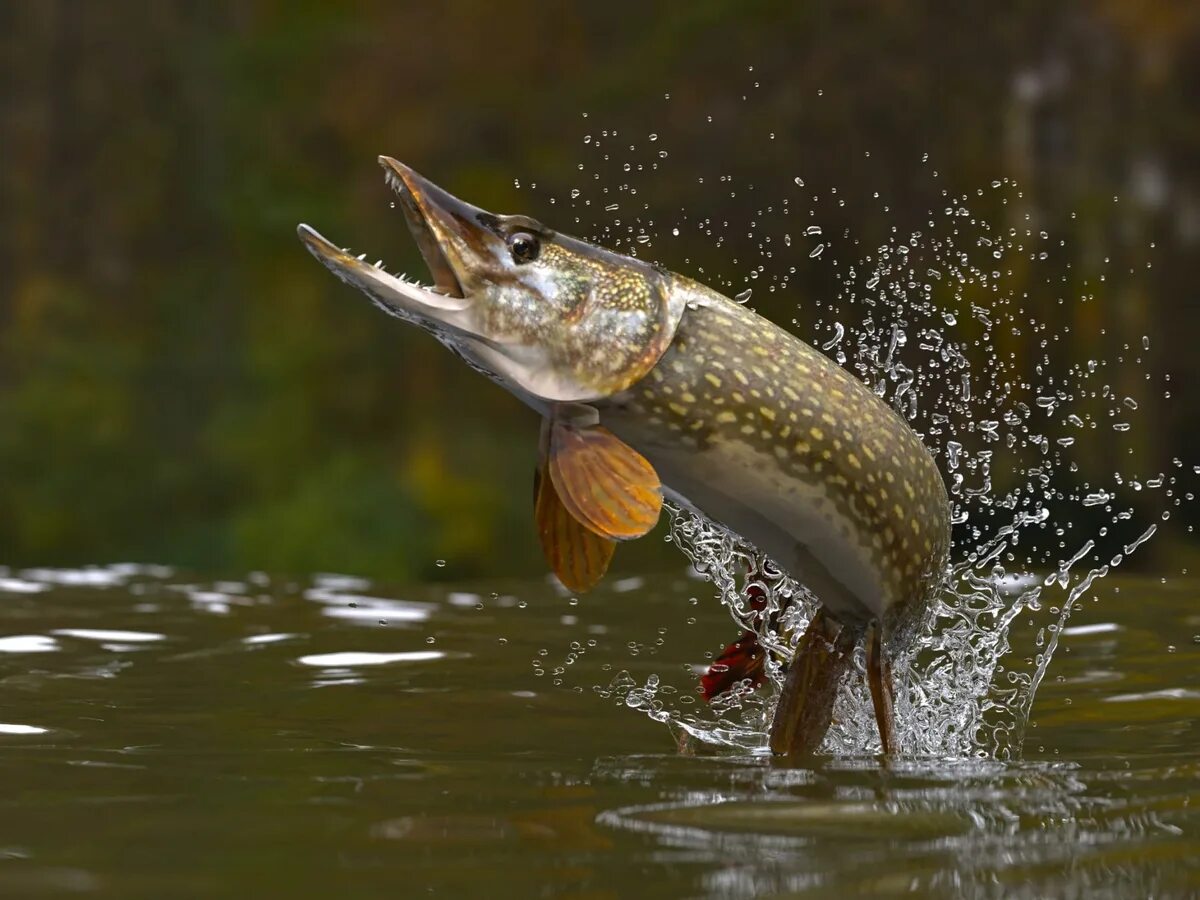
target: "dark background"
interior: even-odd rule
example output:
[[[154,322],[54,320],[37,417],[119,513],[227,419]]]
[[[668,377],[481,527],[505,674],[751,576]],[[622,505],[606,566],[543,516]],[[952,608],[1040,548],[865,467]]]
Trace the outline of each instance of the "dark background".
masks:
[[[317,3],[313,2],[93,3],[46,0],[0,4],[0,564],[33,565],[136,559],[214,570],[346,571],[398,579],[541,572],[530,514],[536,425],[531,414],[419,334],[385,318],[314,263],[293,237],[300,220],[415,275],[423,270],[374,160],[392,154],[473,203],[502,212],[527,212],[567,231],[628,244],[629,213],[605,211],[600,186],[637,185],[639,227],[659,236],[646,255],[735,292],[746,284],[752,245],[738,228],[792,188],[795,174],[823,195],[838,186],[847,204],[821,207],[824,230],[879,238],[921,223],[940,189],[972,193],[998,179],[1017,179],[1032,222],[1066,244],[1056,258],[1073,279],[1091,278],[1093,303],[1060,305],[1039,279],[1016,272],[1005,284],[1063,332],[1054,352],[1061,364],[1120,356],[1123,344],[1154,336],[1142,363],[1120,370],[1143,415],[1130,449],[1144,472],[1200,457],[1197,249],[1200,238],[1200,4],[1192,2],[838,3]],[[756,308],[805,334],[836,274],[804,249],[786,291],[755,294]],[[1109,474],[1124,465],[1099,438],[1076,448],[1083,473]],[[720,244],[692,227],[672,241],[660,237],[685,214],[734,223]],[[1184,538],[1162,541],[1141,562],[1160,566],[1192,555]],[[622,562],[633,567],[666,559],[662,541],[642,541]],[[983,195],[975,208],[1001,225],[1012,211]],[[754,188],[728,190],[716,172]],[[1175,384],[1169,404],[1160,390],[1166,373]],[[568,202],[577,186],[597,201]]]

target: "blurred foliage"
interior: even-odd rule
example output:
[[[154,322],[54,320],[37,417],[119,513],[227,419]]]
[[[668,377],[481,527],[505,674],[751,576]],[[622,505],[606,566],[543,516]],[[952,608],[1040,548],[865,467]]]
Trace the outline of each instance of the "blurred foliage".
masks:
[[[389,152],[485,208],[527,212],[587,236],[603,221],[559,222],[546,199],[573,187],[585,122],[671,137],[673,164],[640,183],[649,207],[750,220],[755,196],[724,196],[687,175],[707,165],[761,178],[803,166],[810,185],[886,184],[892,212],[851,201],[826,223],[880,235],[919,221],[930,200],[914,176],[923,153],[936,153],[947,189],[966,192],[1007,174],[1018,178],[1039,224],[1069,238],[1081,273],[1115,261],[1100,302],[1046,315],[1071,332],[1056,350],[1064,363],[1111,355],[1139,334],[1162,336],[1133,378],[1170,371],[1180,387],[1171,404],[1155,403],[1148,386],[1120,386],[1146,401],[1151,423],[1136,450],[1144,469],[1163,468],[1171,455],[1200,459],[1199,398],[1186,388],[1200,376],[1194,270],[1200,223],[1200,5],[1168,1],[1012,4],[715,2],[574,4],[233,2],[91,3],[48,0],[0,5],[0,563],[25,564],[136,558],[207,568],[333,569],[400,578],[540,571],[529,512],[536,428],[532,415],[418,334],[384,318],[310,261],[292,235],[301,220],[416,273],[421,264],[383,189],[374,156]],[[740,249],[686,236],[661,252],[668,267],[736,279]],[[804,293],[830,289],[829,275],[816,269],[797,276],[795,296],[764,298],[759,310],[787,322]],[[1081,449],[1084,472],[1110,472],[1122,465],[1100,441]],[[651,560],[662,548],[646,541],[632,558]],[[759,86],[744,103],[749,66]],[[1153,269],[1143,269],[1148,243],[1156,243]],[[712,114],[731,127],[705,127]]]

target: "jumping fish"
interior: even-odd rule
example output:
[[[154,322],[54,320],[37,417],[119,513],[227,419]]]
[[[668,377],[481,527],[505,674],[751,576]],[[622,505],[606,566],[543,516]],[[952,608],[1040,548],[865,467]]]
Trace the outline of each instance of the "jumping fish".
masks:
[[[427,330],[474,369],[502,385],[543,417],[535,487],[535,518],[546,559],[566,587],[582,592],[601,580],[618,542],[641,537],[656,525],[664,497],[699,511],[748,542],[813,591],[822,605],[796,643],[768,740],[778,755],[815,751],[830,725],[834,698],[858,640],[866,635],[868,681],[884,754],[896,752],[890,656],[941,581],[949,546],[949,507],[945,486],[933,458],[907,423],[859,380],[798,338],[747,308],[687,277],[564,235],[526,216],[492,214],[459,200],[392,158],[379,158],[434,282],[425,287],[335,246],[305,224],[297,230],[307,249],[343,281],[361,290],[386,312]],[[754,641],[749,637],[728,652],[744,654]]]

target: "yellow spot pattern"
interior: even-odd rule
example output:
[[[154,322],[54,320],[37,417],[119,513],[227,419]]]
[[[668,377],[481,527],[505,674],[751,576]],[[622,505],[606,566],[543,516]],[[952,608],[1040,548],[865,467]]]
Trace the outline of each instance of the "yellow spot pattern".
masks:
[[[876,570],[888,593],[883,602],[903,606],[924,598],[943,568],[949,541],[949,508],[944,483],[931,456],[908,424],[861,382],[813,348],[744,307],[714,295],[714,301],[686,312],[671,344],[651,375],[623,397],[630,408],[650,416],[653,410],[667,409],[666,431],[683,430],[699,452],[718,441],[739,441],[762,451],[764,466],[777,467],[804,484],[819,486],[854,530],[851,535],[875,560]],[[719,373],[732,375],[733,389]]]

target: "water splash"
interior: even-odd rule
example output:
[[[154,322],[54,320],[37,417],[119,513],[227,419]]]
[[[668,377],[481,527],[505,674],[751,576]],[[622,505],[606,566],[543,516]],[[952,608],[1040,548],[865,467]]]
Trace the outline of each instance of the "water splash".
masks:
[[[792,216],[815,188],[797,175],[758,193],[771,197],[747,224],[680,212],[664,225],[638,196],[638,177],[651,177],[668,154],[666,137],[654,134],[655,153],[646,161],[616,128],[585,142],[598,157],[578,166],[593,182],[570,190],[572,208],[617,211],[613,193],[634,201],[598,228],[591,239],[635,255],[650,253],[658,235],[688,230],[720,248],[739,229],[757,245],[758,260],[733,259],[747,281],[765,282],[768,291],[785,290],[800,266],[831,266],[837,283],[831,299],[815,306],[832,321],[831,333],[799,333],[850,369],[911,423],[939,460],[951,497],[955,539],[944,591],[931,602],[928,627],[894,666],[902,684],[896,697],[901,746],[915,756],[1010,758],[1019,754],[1029,711],[1071,613],[1093,586],[1147,542],[1186,498],[1184,462],[1174,458],[1172,471],[1082,471],[1080,451],[1090,441],[1105,441],[1109,461],[1133,458],[1146,400],[1171,397],[1141,369],[1151,336],[1131,336],[1113,361],[1100,356],[1073,364],[1052,352],[1076,322],[1089,322],[1108,275],[1093,262],[1076,267],[1069,247],[1033,225],[1029,204],[1017,182],[1004,177],[968,194],[940,190],[921,227],[864,248],[851,233],[811,224],[798,229]],[[688,511],[670,509],[672,539],[713,586],[738,628],[756,630],[771,655],[766,674],[777,689],[790,637],[801,634],[817,603],[801,585],[774,570],[769,561],[718,526]],[[775,692],[736,689],[705,708],[677,702],[687,692],[656,674],[641,682],[623,673],[598,691],[702,741],[761,750]],[[841,693],[825,749],[845,753],[873,752],[879,744],[863,680],[851,678]],[[684,270],[748,302],[751,292],[734,278],[708,277],[701,265]],[[698,176],[697,191],[715,184],[736,197],[739,182],[732,174]],[[1009,644],[1016,624],[1031,629],[1033,646]],[[752,584],[767,597],[766,615],[759,615],[750,602]],[[834,187],[811,195],[815,218],[822,194],[845,204]],[[1141,401],[1129,394],[1132,381],[1140,381]],[[771,612],[783,615],[770,629]],[[940,173],[928,168],[931,186]]]

